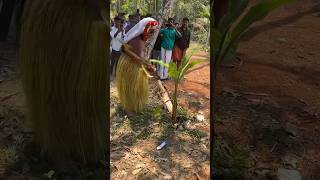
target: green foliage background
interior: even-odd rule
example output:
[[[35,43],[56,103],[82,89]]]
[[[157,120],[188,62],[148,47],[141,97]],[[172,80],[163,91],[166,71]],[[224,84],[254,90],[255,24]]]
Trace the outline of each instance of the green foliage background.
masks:
[[[170,16],[175,18],[177,21],[181,21],[183,17],[188,17],[190,21],[190,26],[192,33],[192,40],[209,47],[210,10],[209,0],[176,0],[174,6],[173,10],[170,12]],[[113,18],[119,12],[125,12],[126,14],[130,14],[135,13],[137,8],[139,8],[142,15],[149,13],[156,15],[160,12],[164,2],[164,0],[111,0],[110,9],[111,9],[110,13],[110,17]]]

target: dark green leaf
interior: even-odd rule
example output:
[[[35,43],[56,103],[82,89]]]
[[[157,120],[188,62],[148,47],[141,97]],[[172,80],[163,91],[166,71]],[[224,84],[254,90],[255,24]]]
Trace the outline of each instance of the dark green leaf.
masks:
[[[168,73],[169,77],[176,79],[177,79],[179,75],[179,71],[178,71],[176,63],[172,62],[169,63]]]
[[[220,44],[222,39],[222,35],[220,31],[217,29],[213,28],[211,33],[213,34],[210,36],[214,37],[212,38],[211,39],[212,42],[211,47],[214,52],[214,54],[215,54],[219,53],[220,49]]]
[[[218,27],[221,32],[225,32],[229,25],[230,27],[238,18],[243,13],[247,6],[249,1],[247,0],[230,0],[229,3],[229,9],[228,14],[227,14],[223,17],[222,18],[219,22],[219,23]]]
[[[151,59],[150,62],[156,63],[160,65],[161,66],[168,68],[169,68],[169,64],[164,63],[162,60],[159,60]]]
[[[187,64],[182,70],[182,72],[181,70],[178,78],[179,78],[180,81],[182,79],[187,71],[192,68],[196,65],[201,63],[205,61],[201,60],[203,61],[199,60],[196,60],[192,61],[193,62]]]
[[[232,41],[233,41],[239,38],[239,37],[251,24],[257,21],[262,19],[267,16],[269,12],[283,5],[297,1],[295,0],[265,0],[260,3],[252,7],[249,11],[241,20],[233,30],[231,36]]]

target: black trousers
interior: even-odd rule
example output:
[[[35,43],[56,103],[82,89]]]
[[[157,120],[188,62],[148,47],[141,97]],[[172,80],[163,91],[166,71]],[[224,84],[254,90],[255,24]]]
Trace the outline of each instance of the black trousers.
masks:
[[[113,71],[116,76],[116,70],[118,61],[121,55],[121,52],[119,51],[112,50],[110,58],[111,58],[111,74],[113,74]]]

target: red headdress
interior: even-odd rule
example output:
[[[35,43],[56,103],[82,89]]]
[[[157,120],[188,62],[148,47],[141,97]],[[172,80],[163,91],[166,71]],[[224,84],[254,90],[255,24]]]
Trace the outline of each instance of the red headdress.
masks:
[[[156,21],[149,21],[144,29],[143,38],[144,41],[146,41],[148,37],[148,29],[151,27],[159,25],[158,24],[158,22]]]

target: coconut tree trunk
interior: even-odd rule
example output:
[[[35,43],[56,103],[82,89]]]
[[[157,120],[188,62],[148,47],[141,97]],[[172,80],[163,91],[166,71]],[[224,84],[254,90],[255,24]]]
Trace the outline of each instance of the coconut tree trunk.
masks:
[[[214,0],[213,11],[214,16],[215,20],[214,19],[215,25],[216,26],[217,26],[220,20],[228,11],[229,1],[227,0]]]
[[[104,158],[104,152],[107,140],[106,129],[106,99],[106,86],[109,73],[107,73],[107,44],[109,36],[106,32],[108,22],[104,21],[106,12],[101,10],[104,1],[89,1],[90,5],[84,0],[33,0],[26,2],[21,34],[21,42],[19,52],[19,66],[28,109],[28,119],[33,124],[34,141],[45,153],[50,160],[76,159],[82,162],[96,162]]]
[[[25,2],[25,0],[20,0],[18,6],[17,5],[16,16],[16,28],[17,26],[16,31],[17,41],[18,45],[20,40],[21,24],[22,23],[21,21],[24,8]]]
[[[152,38],[148,38],[148,41],[146,43],[145,55],[146,55],[145,59],[148,60],[149,60],[150,56],[159,33],[161,27],[165,19],[167,19],[170,15],[170,10],[172,9],[173,5],[176,0],[168,0],[164,1],[164,5],[165,4],[162,8],[161,12],[160,13],[160,17],[162,17],[158,20],[159,22],[159,23],[158,27],[151,36],[152,36]]]
[[[16,0],[3,0],[2,8],[0,14],[0,40],[1,42],[5,42],[7,39],[7,38],[9,31],[12,18],[16,3]]]
[[[213,71],[210,75],[210,79],[212,86],[212,91],[210,94],[211,103],[210,104],[210,115],[214,122],[210,124],[210,150],[211,148],[210,155],[210,177],[214,177],[213,171],[214,172],[215,171],[214,162],[213,164],[214,159],[213,158],[214,154],[215,132],[215,127],[216,117],[215,115],[217,94],[216,93],[216,89],[217,69],[217,65],[215,57],[215,55],[211,49],[210,53],[210,57],[213,58]],[[220,19],[227,13],[228,9],[228,0],[212,0],[211,5],[211,13],[214,14],[214,22],[216,23],[212,24],[210,22],[210,27],[213,28],[218,25]],[[210,44],[212,48],[213,46],[213,38],[216,38],[211,36],[210,40]],[[211,20],[213,20],[213,16],[211,16]]]

